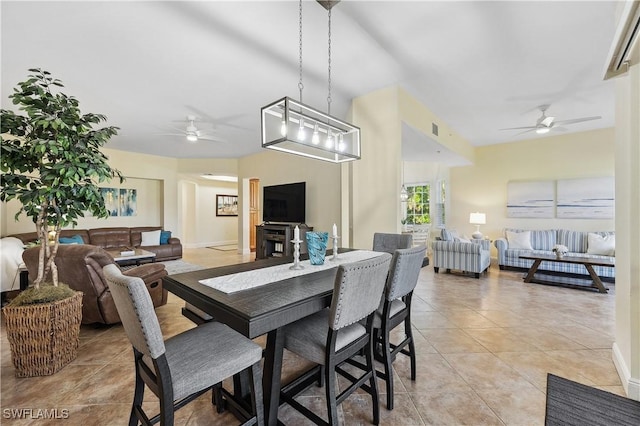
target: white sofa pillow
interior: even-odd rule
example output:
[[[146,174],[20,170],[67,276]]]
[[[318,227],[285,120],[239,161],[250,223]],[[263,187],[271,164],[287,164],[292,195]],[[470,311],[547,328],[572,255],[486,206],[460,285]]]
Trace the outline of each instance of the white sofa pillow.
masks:
[[[155,231],[141,232],[141,246],[155,246],[160,245],[160,240],[161,230],[157,230]]]
[[[531,239],[531,232],[529,231],[518,232],[506,231],[506,236],[508,243],[508,249],[521,249],[532,250]]]
[[[588,233],[587,255],[588,254],[611,256],[615,256],[615,235],[602,236],[598,234],[592,233]]]

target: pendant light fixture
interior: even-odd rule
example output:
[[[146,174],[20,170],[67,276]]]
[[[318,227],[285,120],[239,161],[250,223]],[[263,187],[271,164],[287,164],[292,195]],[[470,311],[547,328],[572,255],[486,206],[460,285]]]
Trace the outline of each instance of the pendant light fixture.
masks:
[[[331,162],[340,163],[360,159],[360,129],[347,122],[331,116],[331,9],[338,1],[317,1],[328,10],[328,86],[327,109],[326,113],[302,103],[303,82],[302,77],[302,0],[299,0],[299,9],[299,102],[287,96],[261,108],[261,136],[263,148],[271,149]]]
[[[404,159],[401,163],[402,169],[402,184],[400,194],[400,198],[401,202],[405,202],[408,201],[409,195],[407,190],[405,186],[404,177]]]

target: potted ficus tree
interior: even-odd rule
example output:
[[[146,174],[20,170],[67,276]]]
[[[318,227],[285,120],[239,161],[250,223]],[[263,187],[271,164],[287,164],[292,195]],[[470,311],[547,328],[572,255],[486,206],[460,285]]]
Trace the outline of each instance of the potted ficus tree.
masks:
[[[16,198],[21,204],[16,219],[23,213],[35,223],[39,246],[38,275],[32,278],[32,286],[17,296],[3,310],[16,376],[23,377],[52,374],[76,358],[82,309],[82,294],[59,282],[55,260],[59,244],[59,232],[62,228],[77,225],[77,221],[87,211],[96,217],[109,217],[97,183],[117,178],[122,182],[122,175],[107,164],[107,157],[99,150],[119,130],[114,126],[92,129],[107,118],[99,114],[82,114],[75,98],[59,92],[63,84],[48,72],[40,69],[29,69],[31,73],[25,81],[19,83],[9,98],[25,115],[19,115],[9,110],[1,109],[1,179],[0,200],[5,202]]]

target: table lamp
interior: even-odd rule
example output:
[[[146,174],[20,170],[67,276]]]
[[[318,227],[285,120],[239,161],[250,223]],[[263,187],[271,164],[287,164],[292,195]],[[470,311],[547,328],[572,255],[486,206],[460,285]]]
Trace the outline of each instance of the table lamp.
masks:
[[[471,235],[475,239],[482,239],[483,235],[480,231],[480,225],[482,225],[486,224],[486,217],[485,213],[476,212],[474,213],[470,213],[470,217],[469,221],[471,225],[472,224],[476,225],[476,231]]]

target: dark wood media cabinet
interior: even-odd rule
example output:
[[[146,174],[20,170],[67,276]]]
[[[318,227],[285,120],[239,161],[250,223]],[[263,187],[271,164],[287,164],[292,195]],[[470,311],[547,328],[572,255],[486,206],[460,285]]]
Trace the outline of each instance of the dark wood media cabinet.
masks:
[[[307,253],[306,232],[313,231],[313,227],[309,227],[305,225],[295,224],[263,224],[256,226],[256,259],[263,259],[273,257],[280,257],[293,256],[293,245],[291,241],[293,238],[295,226],[298,225],[300,232],[300,239],[303,241],[300,246],[300,254]]]

